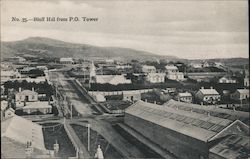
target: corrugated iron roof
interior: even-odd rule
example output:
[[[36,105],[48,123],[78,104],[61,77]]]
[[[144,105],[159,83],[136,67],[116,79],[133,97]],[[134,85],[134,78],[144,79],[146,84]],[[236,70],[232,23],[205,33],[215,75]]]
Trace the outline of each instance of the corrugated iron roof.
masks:
[[[134,104],[128,108],[127,108],[125,112],[132,115],[143,119],[180,133],[197,139],[205,142],[222,130],[228,126],[232,121],[226,119],[210,116],[207,114],[202,114],[194,112],[188,111],[183,110],[171,107],[168,107],[141,101],[139,101]]]

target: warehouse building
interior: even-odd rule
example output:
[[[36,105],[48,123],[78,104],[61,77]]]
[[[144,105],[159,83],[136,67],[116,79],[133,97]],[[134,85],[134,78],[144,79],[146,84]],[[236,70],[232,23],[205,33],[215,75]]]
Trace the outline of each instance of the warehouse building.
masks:
[[[162,149],[172,154],[177,158],[186,159],[206,159],[210,158],[210,149],[218,145],[224,139],[230,136],[232,131],[236,135],[240,134],[248,138],[249,132],[249,127],[240,121],[238,120],[234,121],[227,119],[211,116],[209,112],[199,113],[191,110],[189,111],[183,110],[176,107],[165,106],[153,104],[141,101],[138,101],[128,108],[126,109],[124,121],[126,125],[132,128],[157,145]],[[218,152],[214,151],[214,156],[219,156]],[[243,151],[244,153],[249,152],[249,148]]]

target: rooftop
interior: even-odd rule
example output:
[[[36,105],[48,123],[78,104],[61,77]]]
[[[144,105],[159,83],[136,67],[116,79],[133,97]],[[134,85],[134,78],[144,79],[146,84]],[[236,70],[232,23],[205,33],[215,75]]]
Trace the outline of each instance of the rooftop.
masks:
[[[242,94],[249,94],[249,89],[237,89],[238,92]]]
[[[14,115],[14,116],[5,120],[1,122],[1,139],[6,138],[4,139],[10,140],[14,141],[13,142],[26,145],[27,141],[33,141],[33,147],[39,150],[43,150],[42,151],[46,150],[45,148],[43,134],[42,130],[42,126],[39,125],[34,123],[33,122],[23,118],[16,115]]]
[[[249,118],[250,120],[249,113],[247,112],[239,111],[227,109],[219,108],[214,107],[216,106],[203,106],[196,104],[180,102],[173,100],[169,100],[168,102],[164,104],[164,106],[169,107],[176,108],[177,106],[179,110],[182,110],[190,112],[191,110],[194,112],[198,113],[203,114],[207,112],[210,112],[210,116],[212,116],[227,119],[233,121],[237,120],[237,119],[249,125]]]
[[[26,102],[26,106],[25,106],[21,109],[41,109],[52,108],[52,106],[47,103],[49,102],[44,102],[38,101],[40,102]]]
[[[192,97],[191,93],[187,92],[183,92],[185,93],[178,93],[178,96],[183,97],[190,97],[191,96]]]
[[[208,89],[201,88],[199,91],[204,95],[219,95],[219,94],[216,90],[212,88]]]
[[[96,83],[100,83],[105,84],[103,83],[108,83],[116,85],[122,83],[131,83],[131,80],[127,79],[126,79],[124,75],[96,75]]]
[[[178,70],[178,68],[176,66],[172,65],[167,65],[164,67],[168,70]]]
[[[211,116],[207,114],[203,114],[189,111],[189,112],[181,109],[177,109],[172,107],[168,107],[141,101],[139,101],[126,109],[126,113],[143,119],[180,133],[205,142],[221,131],[233,122],[227,119]]]

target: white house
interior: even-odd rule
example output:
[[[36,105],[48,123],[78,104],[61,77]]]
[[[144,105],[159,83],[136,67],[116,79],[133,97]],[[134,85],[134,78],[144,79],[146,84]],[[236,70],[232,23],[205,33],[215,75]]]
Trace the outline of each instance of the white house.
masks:
[[[150,82],[151,83],[164,83],[165,82],[165,78],[166,74],[164,73],[148,73],[146,77],[146,81]]]
[[[249,89],[238,89],[232,94],[231,95],[231,99],[238,100],[250,99],[249,98]]]
[[[138,91],[136,90],[132,91],[134,90],[131,90],[127,91],[123,91],[123,100],[128,101],[134,102],[135,101],[141,100],[141,93]]]
[[[220,96],[218,92],[212,87],[209,89],[205,89],[203,86],[195,95],[196,100],[202,103],[209,104],[215,104],[220,101]]]
[[[156,73],[156,68],[154,66],[144,65],[142,67],[142,72],[145,73]]]
[[[237,83],[237,80],[233,78],[228,76],[223,76],[225,77],[221,77],[218,81],[218,83]]]
[[[1,70],[1,74],[0,72],[1,76],[1,83],[3,83],[9,80],[16,79],[17,79],[21,78],[21,74],[17,71],[11,70]]]
[[[35,102],[33,101],[38,101],[38,93],[34,91],[34,88],[31,89],[33,90],[23,90],[22,92],[21,88],[19,88],[19,92],[17,93],[16,93],[15,97],[16,103],[25,102],[23,101],[27,102],[31,102],[29,101]]]
[[[188,92],[183,92],[185,93],[178,93],[177,98],[178,101],[189,103],[192,103],[193,97],[192,99],[192,94]]]
[[[132,83],[130,79],[126,79],[125,75],[96,75],[94,81],[94,83],[105,84],[110,84],[114,85],[123,84],[128,84]]]
[[[177,67],[173,65],[169,65],[165,66],[165,67],[167,74],[167,78],[173,80],[181,81],[184,80],[184,73],[180,72],[179,71]]]
[[[63,64],[73,64],[74,62],[73,58],[68,58],[70,57],[66,58],[60,58],[60,63]]]

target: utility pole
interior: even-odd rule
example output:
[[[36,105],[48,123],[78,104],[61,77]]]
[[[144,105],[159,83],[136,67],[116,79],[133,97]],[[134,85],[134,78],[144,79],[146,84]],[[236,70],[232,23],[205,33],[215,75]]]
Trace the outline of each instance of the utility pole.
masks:
[[[90,126],[92,125],[88,124],[87,125],[88,131],[87,129],[88,133],[88,147],[87,148],[89,152],[90,150]]]
[[[72,118],[72,112],[73,104],[71,104],[71,120]]]

